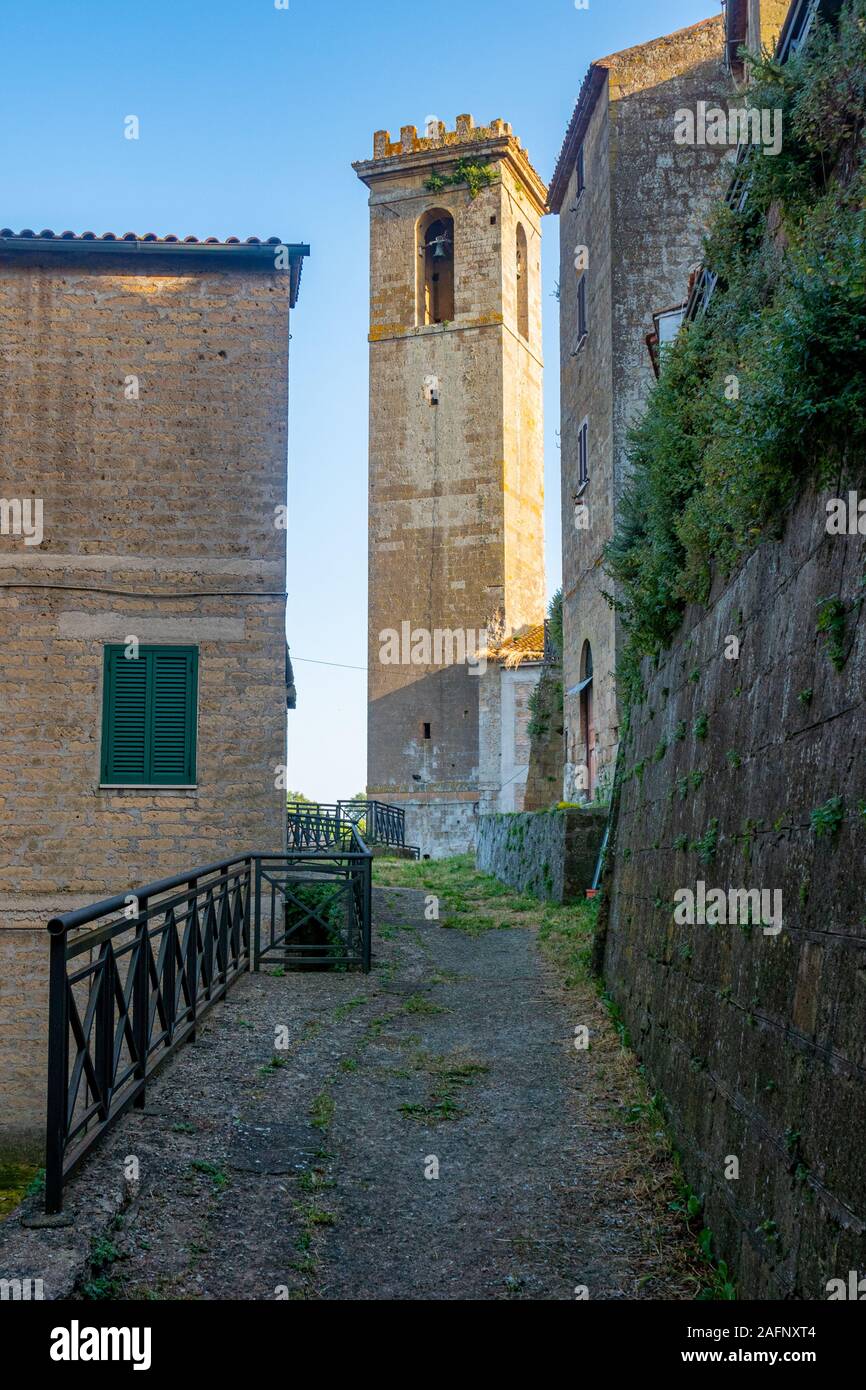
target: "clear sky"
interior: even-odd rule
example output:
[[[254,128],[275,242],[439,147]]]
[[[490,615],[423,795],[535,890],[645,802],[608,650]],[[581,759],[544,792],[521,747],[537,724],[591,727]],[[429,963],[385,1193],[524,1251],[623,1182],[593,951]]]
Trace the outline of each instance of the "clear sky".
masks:
[[[668,0],[652,6],[636,0],[591,0],[580,10],[572,0],[430,0],[426,3],[290,0],[286,10],[272,0],[3,0],[0,16],[0,225],[17,228],[278,237],[312,244],[292,325],[290,384],[288,634],[295,666],[299,708],[288,717],[291,787],[323,801],[351,795],[365,785],[366,525],[368,261],[367,194],[349,164],[372,154],[372,132],[440,118],[452,129],[457,113],[470,112],[479,125],[498,117],[511,122],[543,179],[549,179],[589,61],[716,14],[717,0]],[[546,219],[544,256],[547,567],[549,592],[559,584],[558,321],[554,288],[559,276],[557,220]],[[124,139],[124,117],[139,116],[140,140]]]

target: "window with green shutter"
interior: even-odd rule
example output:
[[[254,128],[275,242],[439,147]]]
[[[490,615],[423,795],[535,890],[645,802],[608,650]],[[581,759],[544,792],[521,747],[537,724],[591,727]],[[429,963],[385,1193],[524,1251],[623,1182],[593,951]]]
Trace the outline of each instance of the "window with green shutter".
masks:
[[[139,645],[137,658],[127,657],[128,646],[115,645],[105,647],[104,672],[101,783],[116,785],[190,785],[196,782],[196,730],[198,649],[193,647]]]

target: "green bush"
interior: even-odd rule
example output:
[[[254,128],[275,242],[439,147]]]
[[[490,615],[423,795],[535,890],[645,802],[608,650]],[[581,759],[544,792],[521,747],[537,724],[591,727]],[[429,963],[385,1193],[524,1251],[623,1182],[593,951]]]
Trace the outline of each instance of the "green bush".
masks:
[[[320,884],[290,882],[289,887],[294,897],[285,901],[285,923],[287,931],[298,928],[290,939],[292,945],[303,945],[309,948],[307,953],[311,955],[321,954],[324,960],[328,959],[328,948],[344,944],[345,940],[347,906],[345,895],[337,892],[338,880],[329,880]],[[317,916],[307,916],[310,911]]]

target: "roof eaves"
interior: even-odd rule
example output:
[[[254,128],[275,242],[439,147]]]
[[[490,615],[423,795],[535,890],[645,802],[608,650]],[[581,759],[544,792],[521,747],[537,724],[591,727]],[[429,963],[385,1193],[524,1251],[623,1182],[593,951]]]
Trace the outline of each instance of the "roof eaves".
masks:
[[[607,75],[607,69],[604,63],[593,62],[587,71],[582,84],[549,187],[548,202],[551,212],[559,214],[580,146],[584,139],[589,120]]]
[[[218,262],[224,265],[243,265],[247,268],[273,268],[277,249],[285,250],[291,277],[290,301],[293,308],[298,296],[303,259],[310,254],[309,244],[287,243],[275,236],[266,240],[251,236],[244,241],[230,236],[224,242],[212,236],[201,240],[191,235],[182,239],[174,235],[159,237],[153,233],[143,234],[127,233],[120,236],[110,232],[99,236],[89,231],[79,234],[67,231],[57,234],[47,228],[38,234],[28,228],[18,232],[3,227],[0,231],[0,256],[19,254],[47,258],[60,254],[71,256],[107,256],[184,258],[203,264]]]
[[[491,644],[486,651],[487,659],[501,662],[508,670],[524,664],[541,663],[544,658],[544,640],[545,626],[543,622],[528,627],[496,644]]]

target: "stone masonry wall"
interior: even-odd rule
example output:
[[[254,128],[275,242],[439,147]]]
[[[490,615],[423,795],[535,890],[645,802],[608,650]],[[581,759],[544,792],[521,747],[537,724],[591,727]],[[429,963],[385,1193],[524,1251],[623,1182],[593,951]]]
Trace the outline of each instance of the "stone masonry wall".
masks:
[[[530,813],[486,815],[479,816],[476,861],[478,869],[491,874],[520,891],[527,891],[541,898],[563,903],[582,899],[592,880],[607,818],[606,813],[577,809]]]
[[[397,803],[405,809],[405,838],[407,845],[418,845],[422,858],[438,859],[471,852],[475,846],[479,818],[475,798],[457,799],[438,798],[427,801],[404,799]]]
[[[44,539],[35,547],[12,535],[0,537],[0,1070],[2,1078],[2,1146],[38,1144],[43,1127],[48,916],[252,846],[280,848],[284,841],[284,794],[275,790],[275,768],[285,761],[285,531],[274,526],[275,508],[285,503],[287,389],[288,276],[258,271],[188,272],[179,256],[169,273],[151,274],[115,258],[109,272],[69,261],[40,269],[7,257],[0,268],[0,496],[44,499]],[[191,789],[100,788],[102,649],[130,635],[144,642],[199,645],[198,785]],[[127,375],[139,377],[139,400],[124,398]]]
[[[866,841],[866,762],[862,756],[866,625],[862,609],[866,539],[825,534],[825,497],[809,494],[798,505],[782,541],[761,544],[727,585],[717,585],[707,609],[690,608],[676,642],[647,676],[646,701],[636,709],[621,751],[622,781],[613,847],[604,971],[653,1088],[663,1094],[690,1185],[705,1196],[704,1220],[745,1297],[822,1299],[829,1279],[866,1267],[866,1036],[863,1030],[866,948],[862,866]],[[673,895],[700,882],[711,887],[781,890],[782,932],[767,935],[760,925],[676,925]],[[820,603],[839,597],[849,610],[840,648],[846,660],[840,672],[829,661],[827,637],[816,631]],[[831,818],[825,834],[816,834],[811,815],[820,807]],[[740,640],[737,659],[725,657],[730,636]],[[725,1177],[731,1155],[739,1160],[739,1178]]]
[[[616,663],[616,617],[601,591],[603,586],[598,571],[602,548],[613,529],[612,439],[612,260],[610,136],[606,88],[594,106],[584,141],[585,187],[578,200],[576,169],[572,174],[560,215],[561,278],[560,283],[563,604],[564,780],[558,796],[576,801],[586,789],[585,732],[581,730],[579,695],[573,692],[580,679],[580,661],[585,641],[591,643],[595,672],[593,687],[597,728],[611,728],[615,725],[613,675]],[[589,527],[577,530],[575,500],[578,493],[578,435],[583,419],[587,418],[590,482],[583,496]],[[586,273],[587,341],[577,354],[577,276],[574,264],[576,246],[587,246],[589,261]],[[601,755],[605,762],[609,757],[609,738],[602,737]]]
[[[579,795],[578,771],[585,763],[585,733],[580,726],[579,684],[584,643],[591,644],[594,672],[592,697],[597,773],[603,784],[610,776],[620,734],[614,677],[619,643],[617,620],[606,595],[614,588],[602,568],[603,548],[613,535],[616,507],[626,478],[628,430],[654,379],[646,341],[653,313],[680,304],[686,298],[689,271],[700,258],[702,233],[709,207],[723,188],[722,147],[674,144],[675,112],[703,100],[711,103],[728,97],[732,87],[723,65],[724,24],[720,16],[599,60],[607,75],[590,114],[584,140],[585,187],[578,199],[575,169],[561,207],[562,526],[566,759],[564,797],[573,800]],[[573,258],[578,245],[587,247],[587,340],[576,356],[578,279]],[[578,491],[578,431],[587,419],[589,483],[582,496],[584,528],[575,525],[574,499]]]

